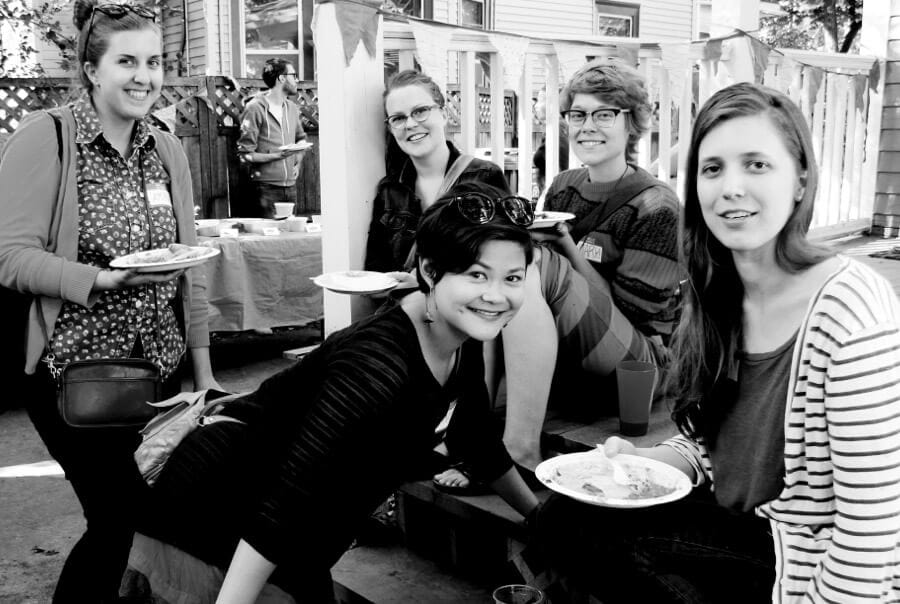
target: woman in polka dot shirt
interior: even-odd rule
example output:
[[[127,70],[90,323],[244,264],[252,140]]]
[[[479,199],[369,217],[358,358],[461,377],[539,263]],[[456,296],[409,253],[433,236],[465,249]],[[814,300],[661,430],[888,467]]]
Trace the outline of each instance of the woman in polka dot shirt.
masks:
[[[80,99],[52,113],[38,111],[27,118],[9,140],[0,163],[0,284],[34,296],[27,333],[25,370],[29,386],[28,414],[52,456],[62,465],[84,509],[88,529],[69,555],[57,586],[54,602],[100,602],[115,599],[132,537],[132,520],[145,487],[131,457],[140,437],[135,429],[89,430],[67,427],[56,410],[56,386],[42,357],[49,351],[58,366],[81,359],[136,357],[149,359],[159,367],[169,394],[179,391],[183,366],[192,367],[195,389],[218,387],[210,366],[205,279],[202,271],[193,270],[146,274],[108,268],[112,258],[176,243],[194,244],[193,201],[188,163],[178,139],[151,126],[145,117],[160,93],[163,77],[161,33],[154,13],[142,7],[75,0],[74,21],[79,33],[79,75],[86,92]],[[42,309],[50,346],[36,318]]]

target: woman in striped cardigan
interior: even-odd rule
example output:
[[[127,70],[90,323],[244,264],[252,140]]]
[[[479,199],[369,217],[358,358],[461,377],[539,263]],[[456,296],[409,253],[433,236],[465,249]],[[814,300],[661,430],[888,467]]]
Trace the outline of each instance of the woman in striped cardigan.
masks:
[[[696,119],[688,159],[688,179],[683,222],[683,251],[690,280],[683,319],[676,333],[673,375],[679,387],[673,416],[683,434],[652,448],[639,448],[615,436],[605,443],[606,454],[630,453],[662,460],[688,473],[698,487],[685,501],[632,513],[601,513],[567,502],[551,501],[540,518],[556,564],[603,594],[603,601],[704,602],[898,602],[900,597],[900,306],[888,282],[858,262],[828,252],[805,239],[812,216],[817,177],[810,134],[801,112],[784,94],[746,82],[725,88],[711,97]],[[576,551],[548,530],[559,522],[597,525],[603,540]],[[598,555],[605,568],[621,572],[597,573]]]

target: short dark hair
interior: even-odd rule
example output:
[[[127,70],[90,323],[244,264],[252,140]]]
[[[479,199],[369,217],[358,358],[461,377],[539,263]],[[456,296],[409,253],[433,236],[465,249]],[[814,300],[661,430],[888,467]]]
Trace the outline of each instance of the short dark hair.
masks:
[[[269,89],[273,88],[278,80],[278,77],[286,73],[287,67],[292,65],[292,63],[282,58],[271,58],[266,61],[263,69],[262,78],[264,82]]]
[[[408,69],[399,72],[390,77],[387,81],[383,95],[384,101],[393,90],[404,87],[416,85],[421,87],[427,91],[438,106],[443,107],[446,103],[445,98],[438,84],[429,76],[417,70]]]
[[[483,245],[490,241],[508,241],[521,245],[527,265],[531,263],[533,255],[533,245],[528,229],[512,223],[503,211],[497,211],[489,223],[475,224],[463,217],[452,198],[465,193],[474,192],[496,199],[507,196],[507,193],[489,184],[475,181],[456,185],[425,211],[419,223],[416,236],[417,257],[430,260],[435,273],[431,276],[436,284],[446,273],[462,273],[478,260]],[[430,290],[420,273],[416,273],[420,288],[424,293]]]

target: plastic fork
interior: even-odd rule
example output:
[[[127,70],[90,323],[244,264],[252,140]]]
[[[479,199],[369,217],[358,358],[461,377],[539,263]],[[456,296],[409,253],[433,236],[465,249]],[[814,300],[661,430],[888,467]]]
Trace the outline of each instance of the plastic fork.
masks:
[[[603,456],[607,460],[611,467],[614,482],[621,485],[627,485],[630,481],[627,473],[619,461],[616,460],[607,456],[603,445],[597,444],[596,448],[599,454]]]

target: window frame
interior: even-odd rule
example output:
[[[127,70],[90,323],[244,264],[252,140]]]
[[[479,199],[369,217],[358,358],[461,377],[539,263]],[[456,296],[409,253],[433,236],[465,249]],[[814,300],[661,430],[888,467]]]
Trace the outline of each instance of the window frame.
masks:
[[[483,22],[480,26],[481,29],[488,31],[493,30],[495,26],[494,19],[494,0],[469,0],[467,1],[478,3],[482,5],[482,16]],[[467,24],[463,23],[463,2],[467,0],[459,0],[457,3],[457,24],[464,27],[478,28],[478,25]]]
[[[247,77],[247,59],[251,57],[284,58],[293,61],[300,80],[315,80],[315,65],[313,53],[307,52],[307,39],[305,23],[311,19],[312,0],[296,0],[298,41],[297,48],[292,50],[272,48],[248,49],[246,45],[246,21],[244,0],[231,0],[232,14],[236,16],[232,21],[233,72],[239,77]],[[305,14],[310,11],[310,15]]]
[[[640,15],[640,4],[629,3],[606,0],[595,0],[593,7],[594,12],[593,19],[593,30],[596,35],[607,35],[600,32],[599,20],[602,16],[617,19],[627,19],[630,25],[630,35],[624,37],[633,38],[639,37]]]

